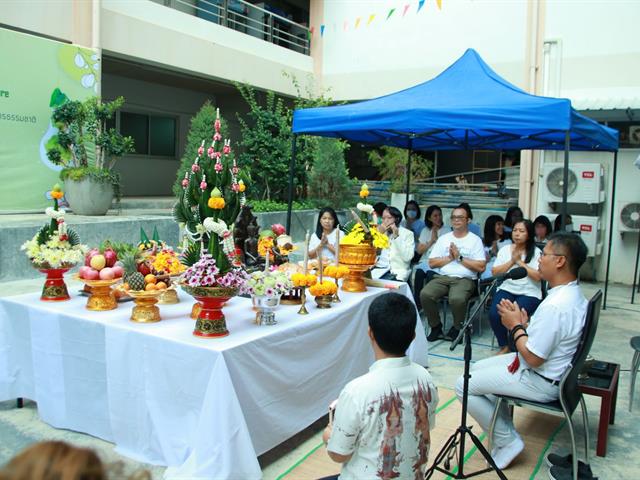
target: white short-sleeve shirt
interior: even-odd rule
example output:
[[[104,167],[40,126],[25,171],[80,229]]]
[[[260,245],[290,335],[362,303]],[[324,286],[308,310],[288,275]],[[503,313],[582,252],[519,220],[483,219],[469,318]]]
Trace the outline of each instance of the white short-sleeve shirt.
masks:
[[[311,235],[309,242],[309,251],[311,251],[318,247],[321,241],[315,233]],[[326,245],[322,250],[322,255],[323,259],[327,259],[330,261],[334,261],[336,256],[332,253]],[[328,235],[327,239],[329,244],[331,244],[335,248],[336,239],[336,235],[337,227]],[[340,238],[342,238],[342,233]]]
[[[542,299],[540,282],[533,281],[529,276],[516,280],[510,279],[506,280],[499,286],[497,290],[503,290],[512,294],[533,297]],[[508,263],[511,259],[513,245],[505,245],[499,250],[493,265],[494,267]],[[538,270],[540,255],[540,249],[535,246],[534,253],[531,259],[527,264],[531,269]],[[520,258],[524,261],[527,255],[523,254]],[[518,266],[516,264],[509,269],[509,271]]]
[[[417,243],[427,244],[431,238],[432,234],[433,226],[431,228],[425,227],[421,232]],[[420,262],[425,262],[428,260],[430,253],[435,245],[435,242],[428,250],[424,252],[420,259]],[[438,231],[438,238],[447,233],[451,232],[451,228],[447,226],[443,225]]]
[[[526,346],[528,350],[545,361],[542,365],[534,370],[545,377],[554,380],[559,380],[569,366],[579,343],[587,312],[588,302],[582,293],[576,280],[568,284],[557,286],[549,290],[547,296],[540,304],[531,319],[527,330],[528,336]]]
[[[440,237],[432,249],[429,258],[437,258],[449,256],[449,248],[451,243],[455,244],[463,257],[473,260],[477,260],[486,261],[484,249],[482,241],[478,236],[470,232],[462,238],[455,237],[454,232],[450,232]],[[439,268],[439,273],[443,275],[461,278],[468,278],[475,279],[478,274],[464,266],[457,259]]]
[[[435,412],[438,402],[438,392],[429,373],[423,367],[412,362],[407,356],[398,358],[387,358],[376,361],[370,368],[368,373],[349,382],[340,394],[335,413],[332,432],[327,448],[331,452],[343,455],[352,455],[349,461],[342,465],[340,480],[361,480],[385,478],[422,478],[427,467],[430,441],[430,431],[435,425]]]

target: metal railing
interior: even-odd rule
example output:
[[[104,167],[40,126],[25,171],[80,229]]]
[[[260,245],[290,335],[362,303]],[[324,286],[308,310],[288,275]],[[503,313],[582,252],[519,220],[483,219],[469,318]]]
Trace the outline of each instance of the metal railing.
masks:
[[[308,27],[292,21],[285,17],[257,5],[253,5],[242,0],[152,0],[165,6],[212,22],[220,25],[306,55],[310,55],[310,31]]]

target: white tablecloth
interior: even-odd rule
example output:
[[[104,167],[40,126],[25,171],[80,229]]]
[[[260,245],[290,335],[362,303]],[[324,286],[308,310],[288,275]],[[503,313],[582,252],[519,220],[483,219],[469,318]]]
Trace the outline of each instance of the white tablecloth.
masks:
[[[40,302],[37,294],[0,298],[0,401],[23,397],[37,401],[40,418],[54,427],[84,432],[115,443],[118,452],[140,461],[169,466],[165,478],[212,479],[261,478],[257,457],[320,418],[348,381],[364,373],[374,360],[367,333],[367,310],[373,298],[386,290],[371,288],[364,294],[339,293],[343,301],[327,310],[316,309],[311,297],[307,303],[310,315],[297,315],[298,306],[280,306],[276,312],[277,326],[258,326],[253,323],[255,315],[247,298],[233,298],[224,309],[231,335],[220,339],[204,339],[192,336],[194,321],[188,317],[193,299],[180,291],[181,304],[160,306],[163,321],[151,325],[129,322],[131,303],[121,303],[116,311],[92,312],[85,309],[86,298],[76,297],[66,303]],[[420,321],[409,353],[414,361],[427,365],[427,342]],[[405,284],[398,291],[412,297]]]

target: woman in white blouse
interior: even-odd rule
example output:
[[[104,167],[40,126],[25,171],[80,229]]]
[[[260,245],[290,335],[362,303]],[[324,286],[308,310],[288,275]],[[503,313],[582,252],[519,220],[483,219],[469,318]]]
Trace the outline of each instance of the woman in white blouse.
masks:
[[[541,251],[535,245],[535,236],[533,223],[528,220],[519,220],[513,225],[512,232],[513,244],[502,247],[499,251],[494,263],[492,271],[493,275],[503,274],[516,267],[525,267],[528,276],[517,280],[506,280],[499,286],[493,299],[489,314],[491,326],[501,348],[500,353],[507,353],[509,350],[507,329],[502,325],[496,306],[505,298],[518,303],[519,308],[525,308],[530,319],[542,300],[541,284],[540,283],[541,277],[538,267]]]
[[[335,261],[335,253],[336,233],[339,225],[337,215],[334,209],[330,207],[321,208],[318,218],[315,232],[311,237],[309,243],[309,258],[314,259],[321,253],[324,260]]]
[[[511,239],[505,237],[504,221],[502,217],[498,215],[489,215],[485,221],[483,235],[483,242],[486,259],[486,267],[480,278],[483,279],[488,278],[492,276],[492,269],[494,262],[499,250],[504,246],[512,243]]]

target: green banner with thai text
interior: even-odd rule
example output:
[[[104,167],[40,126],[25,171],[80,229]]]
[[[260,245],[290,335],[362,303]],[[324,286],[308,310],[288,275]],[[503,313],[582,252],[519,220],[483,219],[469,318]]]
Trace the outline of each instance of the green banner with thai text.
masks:
[[[54,108],[66,99],[83,100],[100,92],[101,57],[98,51],[0,28],[0,177],[2,185],[0,189],[0,213],[34,211],[43,209],[51,204],[47,197],[49,190],[59,180],[58,175],[61,168],[51,163],[46,154],[46,144],[57,131],[51,123],[51,115]]]

